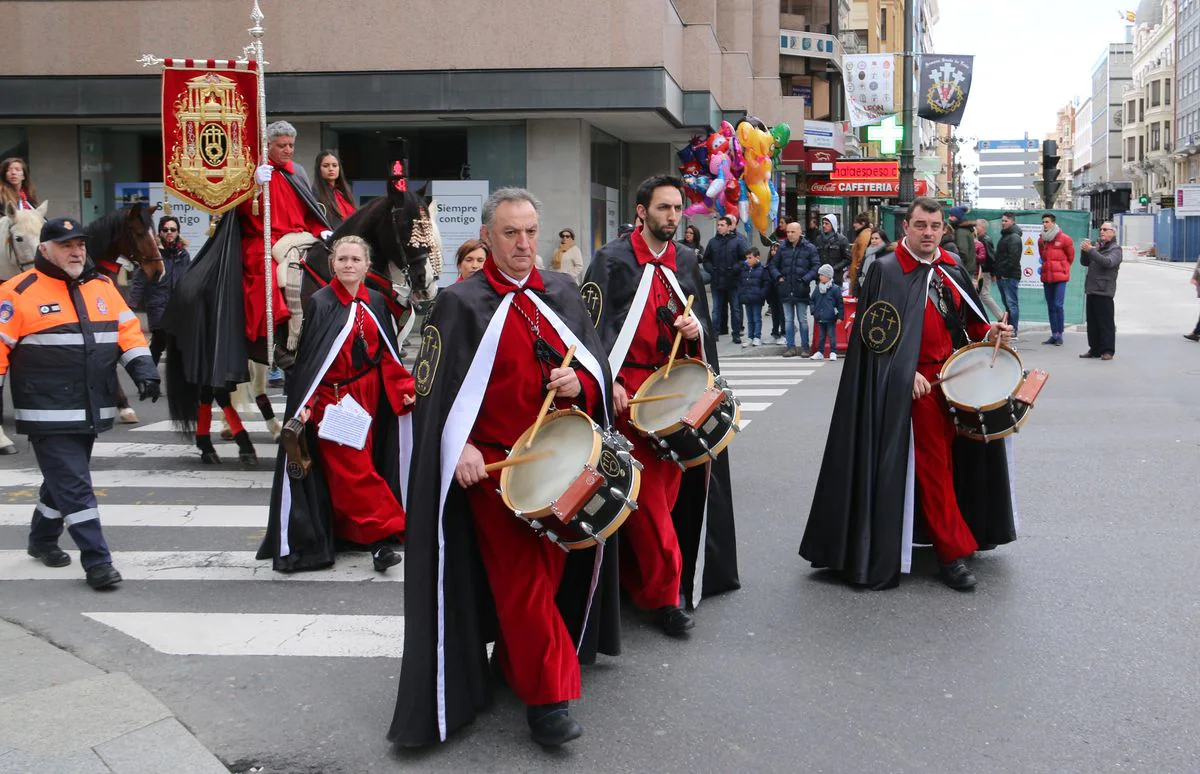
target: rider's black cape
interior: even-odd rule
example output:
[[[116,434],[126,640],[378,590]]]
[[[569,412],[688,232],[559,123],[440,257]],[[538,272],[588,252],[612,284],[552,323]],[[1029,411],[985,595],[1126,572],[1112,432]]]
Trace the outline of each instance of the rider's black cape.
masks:
[[[277,452],[267,530],[257,555],[258,560],[273,559],[273,569],[282,572],[315,570],[330,566],[334,561],[334,542],[331,501],[315,425],[311,420],[305,427],[308,448],[313,463],[309,474],[302,480],[290,479],[285,471],[286,455],[282,447]],[[290,375],[285,418],[293,418],[314,392],[334,359],[328,356],[340,350],[347,334],[346,326],[353,304],[343,306],[332,287],[327,286],[314,294],[306,308],[306,317],[297,348],[297,363]],[[410,420],[395,415],[385,393],[381,389],[379,405],[364,407],[376,418],[372,428],[375,468],[391,487],[398,501],[402,501],[401,482],[401,423]],[[382,295],[370,290],[369,308],[379,325],[384,357],[390,356],[400,362],[390,315]]]
[[[242,269],[243,265],[242,232],[238,210],[234,208],[224,214],[213,235],[195,257],[173,291],[164,314],[163,325],[170,336],[170,349],[167,360],[167,387],[168,405],[172,418],[186,423],[195,421],[200,387],[226,390],[249,380],[248,358],[243,301]],[[275,171],[285,177],[314,216],[325,222],[314,196],[304,182],[282,170]]]
[[[911,430],[912,391],[922,334],[930,268],[920,267],[906,274],[894,253],[877,259],[863,285],[836,398],[819,478],[799,553],[816,567],[836,570],[849,582],[878,589],[896,586],[900,577]],[[1010,543],[1016,536],[1005,441],[981,442],[959,437],[954,444],[955,482],[960,509],[980,545]],[[860,330],[873,303],[888,302],[900,313],[901,334],[893,347],[880,355],[864,345]],[[983,306],[960,264],[941,264],[979,310]],[[913,497],[914,542],[922,543],[923,523],[919,501]]]
[[[699,601],[694,589],[701,537],[706,536],[703,560],[702,597],[740,588],[728,448],[714,462],[689,469],[683,473],[678,497],[672,514],[683,558],[682,591],[690,602]],[[596,323],[596,327],[606,352],[611,351],[624,324],[643,274],[643,267],[638,265],[630,238],[626,235],[604,246],[593,258],[580,290]],[[721,373],[703,281],[696,252],[680,242],[676,242],[676,278],[684,294],[695,296],[692,310],[702,324],[705,360],[716,373]]]
[[[497,637],[494,605],[478,552],[469,503],[464,491],[453,480],[453,470],[474,420],[490,371],[496,343],[480,345],[502,300],[481,272],[440,292],[423,330],[421,351],[414,367],[418,397],[413,416],[413,456],[408,489],[404,597],[405,639],[397,702],[388,738],[399,746],[421,746],[437,742],[468,722],[491,701],[491,679],[485,646]],[[594,566],[595,548],[570,552],[557,597],[559,611],[578,646],[586,613],[587,625],[579,655],[582,663],[592,662],[596,652],[617,655],[620,643],[617,545],[611,541],[605,551],[601,574],[590,613],[585,609]],[[571,279],[566,274],[544,272],[545,293],[535,292],[597,362],[606,396],[612,391],[604,352]],[[598,408],[592,418],[603,427],[607,407]]]

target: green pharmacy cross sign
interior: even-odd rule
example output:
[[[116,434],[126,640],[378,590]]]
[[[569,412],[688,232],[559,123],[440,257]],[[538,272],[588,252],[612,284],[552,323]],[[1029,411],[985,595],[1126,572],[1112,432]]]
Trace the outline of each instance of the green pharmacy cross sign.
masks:
[[[899,125],[895,116],[891,116],[877,125],[872,125],[867,128],[867,140],[874,142],[879,142],[881,155],[895,155],[898,151],[898,147],[903,138],[903,128]]]

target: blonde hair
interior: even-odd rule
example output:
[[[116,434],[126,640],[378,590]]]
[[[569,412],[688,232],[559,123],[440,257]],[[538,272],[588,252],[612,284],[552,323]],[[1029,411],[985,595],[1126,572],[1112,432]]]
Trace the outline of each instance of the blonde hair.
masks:
[[[336,254],[339,247],[346,245],[355,245],[362,248],[368,267],[371,263],[372,251],[370,245],[361,237],[354,235],[347,235],[336,240],[331,247],[330,257],[331,261]]]

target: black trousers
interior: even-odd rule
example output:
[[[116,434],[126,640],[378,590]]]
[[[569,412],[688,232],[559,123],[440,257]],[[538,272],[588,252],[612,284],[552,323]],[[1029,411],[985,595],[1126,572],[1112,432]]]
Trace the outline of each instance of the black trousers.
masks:
[[[34,546],[47,547],[57,544],[65,526],[81,552],[81,564],[85,569],[113,561],[101,530],[98,509],[90,474],[90,458],[95,439],[95,435],[73,434],[69,435],[31,435],[30,439],[43,479],[32,519],[29,543]]]
[[[1198,320],[1195,327],[1193,331],[1193,335],[1200,335],[1200,319],[1198,319]]]
[[[778,286],[776,285],[769,289],[767,296],[767,301],[771,314],[772,322],[771,337],[783,337],[785,330],[785,322],[782,302],[780,299]]]
[[[1115,321],[1114,301],[1113,297],[1091,294],[1087,294],[1085,304],[1089,352],[1093,355],[1115,354],[1115,336],[1116,332]]]

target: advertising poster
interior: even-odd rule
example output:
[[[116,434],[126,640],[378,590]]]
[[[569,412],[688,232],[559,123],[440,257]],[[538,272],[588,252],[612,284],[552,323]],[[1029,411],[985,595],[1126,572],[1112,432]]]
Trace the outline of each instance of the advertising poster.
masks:
[[[166,215],[161,205],[165,201],[170,203],[171,216],[179,220],[181,235],[186,241],[190,255],[195,256],[207,241],[210,219],[209,214],[200,208],[169,193],[164,194],[164,184],[160,182],[128,182],[114,184],[115,207],[122,208],[140,202],[160,205],[160,209],[152,215],[156,228],[160,218]]]
[[[440,285],[445,286],[454,282],[458,278],[454,258],[457,250],[467,240],[479,238],[483,204],[490,194],[488,180],[432,180],[432,195],[437,203],[436,220],[442,243],[443,268]]]

